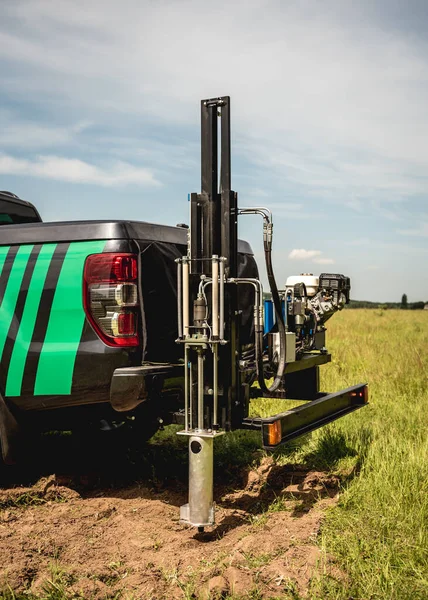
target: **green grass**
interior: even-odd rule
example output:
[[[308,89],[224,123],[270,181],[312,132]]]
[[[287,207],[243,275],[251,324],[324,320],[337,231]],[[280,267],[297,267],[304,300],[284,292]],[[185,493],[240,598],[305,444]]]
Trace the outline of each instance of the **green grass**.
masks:
[[[35,595],[27,591],[17,594],[7,585],[0,593],[0,600],[67,600],[72,597],[68,593],[67,588],[74,583],[74,578],[56,563],[52,563],[50,567],[50,575],[45,581],[42,586],[42,590],[40,594]],[[73,594],[73,598],[76,600],[85,600],[78,595]]]
[[[41,493],[35,492],[31,490],[12,496],[5,497],[4,499],[0,499],[0,510],[10,507],[20,507],[40,505],[46,503],[46,499],[42,497]]]
[[[361,463],[359,475],[350,482],[342,496],[339,507],[329,513],[322,534],[322,543],[325,549],[339,558],[348,576],[348,583],[337,585],[328,580],[320,580],[320,598],[370,598],[423,600],[428,597],[428,391],[428,312],[419,311],[378,311],[363,310],[344,312],[333,319],[329,333],[329,345],[336,358],[335,363],[323,370],[322,382],[325,388],[334,390],[357,381],[368,381],[370,385],[370,406],[336,424],[335,428],[358,453]]]
[[[361,382],[369,382],[369,406],[298,441],[296,446],[283,449],[275,456],[278,463],[303,462],[307,465],[342,474],[343,486],[339,505],[328,512],[319,542],[327,554],[335,556],[347,577],[337,581],[320,572],[311,592],[314,599],[349,599],[422,600],[428,598],[428,313],[423,311],[377,310],[345,310],[328,322],[328,349],[333,355],[333,363],[321,368],[321,387],[323,391],[334,391]],[[282,402],[269,399],[256,399],[252,404],[252,413],[264,416],[284,410]]]
[[[334,363],[322,369],[322,389],[334,391],[354,383],[368,381],[370,385],[370,406],[314,434],[308,446],[318,446],[327,467],[336,469],[354,464],[359,472],[347,482],[338,506],[329,512],[323,528],[320,542],[327,553],[338,558],[347,576],[345,581],[336,582],[321,573],[313,591],[313,598],[326,599],[359,598],[363,599],[418,600],[428,599],[428,313],[421,311],[399,311],[347,310],[329,321],[328,346],[334,357]],[[302,447],[303,454],[309,448]]]

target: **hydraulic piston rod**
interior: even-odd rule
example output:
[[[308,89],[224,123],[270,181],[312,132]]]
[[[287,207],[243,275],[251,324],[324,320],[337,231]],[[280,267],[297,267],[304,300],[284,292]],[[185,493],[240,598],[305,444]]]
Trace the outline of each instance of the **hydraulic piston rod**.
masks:
[[[212,336],[214,340],[218,339],[219,335],[219,264],[217,256],[213,256],[212,259]]]

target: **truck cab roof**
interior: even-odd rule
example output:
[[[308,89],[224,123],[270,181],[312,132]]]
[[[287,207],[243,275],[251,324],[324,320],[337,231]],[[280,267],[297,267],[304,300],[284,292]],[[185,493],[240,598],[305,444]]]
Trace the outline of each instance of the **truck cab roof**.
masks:
[[[35,223],[40,223],[42,220],[36,208],[32,204],[21,199],[16,195],[8,191],[0,191],[0,226],[14,225],[18,224]]]

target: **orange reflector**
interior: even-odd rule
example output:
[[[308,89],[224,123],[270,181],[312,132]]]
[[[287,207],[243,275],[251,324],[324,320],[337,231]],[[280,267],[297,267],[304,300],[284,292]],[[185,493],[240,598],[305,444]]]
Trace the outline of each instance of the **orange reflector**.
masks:
[[[367,385],[362,388],[364,389],[354,392],[350,393],[351,397],[354,397],[362,399],[364,403],[368,403],[368,387]]]
[[[363,390],[364,396],[363,395],[364,399],[364,402],[367,403],[368,403],[368,386],[366,385]]]
[[[282,434],[281,421],[279,420],[268,425],[268,445],[272,446],[276,445],[280,443],[282,438]]]

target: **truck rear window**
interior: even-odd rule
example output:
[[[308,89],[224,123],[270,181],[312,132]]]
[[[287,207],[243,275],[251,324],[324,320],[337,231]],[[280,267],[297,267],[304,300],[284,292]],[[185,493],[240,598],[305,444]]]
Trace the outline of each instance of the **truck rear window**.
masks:
[[[0,226],[3,225],[13,224],[30,223],[40,222],[40,217],[32,207],[8,201],[4,201],[0,199]]]

